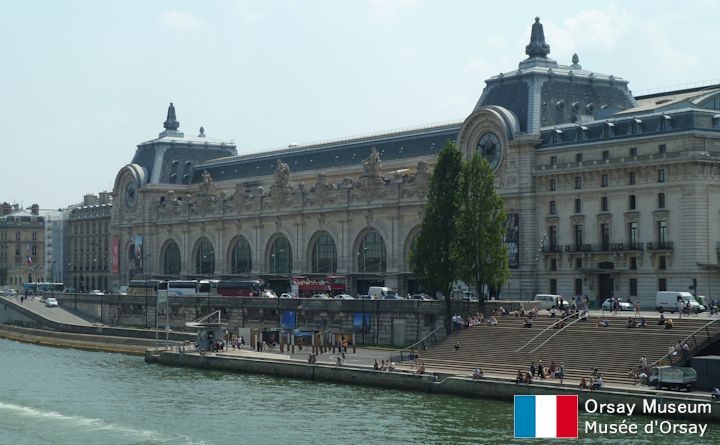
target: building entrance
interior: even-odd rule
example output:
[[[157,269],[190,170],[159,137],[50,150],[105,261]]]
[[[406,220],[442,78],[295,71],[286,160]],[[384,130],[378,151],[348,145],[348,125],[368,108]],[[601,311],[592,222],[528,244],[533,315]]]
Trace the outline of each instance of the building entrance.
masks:
[[[598,276],[598,290],[597,301],[601,304],[606,299],[614,296],[614,277],[611,272],[614,268],[614,264],[610,262],[603,262],[598,264],[599,269],[603,269],[607,270],[607,273],[600,273]]]

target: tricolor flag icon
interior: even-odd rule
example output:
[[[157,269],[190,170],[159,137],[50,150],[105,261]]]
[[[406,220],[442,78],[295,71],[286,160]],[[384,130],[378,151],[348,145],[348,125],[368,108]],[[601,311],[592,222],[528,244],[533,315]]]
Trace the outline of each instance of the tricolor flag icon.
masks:
[[[514,438],[578,438],[578,395],[514,395]]]

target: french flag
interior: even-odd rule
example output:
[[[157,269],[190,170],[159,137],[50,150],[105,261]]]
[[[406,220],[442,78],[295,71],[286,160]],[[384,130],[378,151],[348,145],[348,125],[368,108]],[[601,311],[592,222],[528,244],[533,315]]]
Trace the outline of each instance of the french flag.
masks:
[[[578,395],[514,395],[514,438],[578,438]]]

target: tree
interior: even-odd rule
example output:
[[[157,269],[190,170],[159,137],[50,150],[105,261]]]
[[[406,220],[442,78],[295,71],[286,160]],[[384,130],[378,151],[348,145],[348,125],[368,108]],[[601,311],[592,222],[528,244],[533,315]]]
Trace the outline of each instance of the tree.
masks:
[[[454,264],[457,277],[468,283],[475,283],[482,303],[484,299],[483,289],[485,285],[490,289],[499,289],[509,278],[508,252],[504,240],[506,229],[506,215],[502,198],[497,195],[494,186],[494,176],[491,168],[486,159],[476,153],[470,161],[465,162],[462,169],[456,199],[457,205],[454,234],[451,249],[451,257]]]
[[[446,310],[446,328],[450,330],[452,311],[450,302],[454,270],[453,263],[450,258],[451,245],[455,226],[454,220],[456,209],[456,198],[462,159],[461,153],[452,141],[448,141],[440,152],[430,180],[427,203],[419,234],[414,241],[410,253],[410,263],[413,271],[432,293],[439,291],[445,296]]]

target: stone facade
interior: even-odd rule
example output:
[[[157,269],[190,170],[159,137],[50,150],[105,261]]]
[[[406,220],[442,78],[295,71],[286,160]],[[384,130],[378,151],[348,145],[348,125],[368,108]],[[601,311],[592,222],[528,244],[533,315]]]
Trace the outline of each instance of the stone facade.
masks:
[[[102,191],[99,196],[90,194],[85,196],[82,204],[74,207],[69,213],[68,223],[69,253],[69,260],[66,265],[66,287],[73,288],[78,292],[88,292],[95,289],[106,291],[111,290],[110,265],[110,235],[112,202],[110,194]]]
[[[17,204],[13,205],[3,202],[0,206],[0,286],[14,288],[20,292],[24,283],[35,281],[45,281],[45,221],[44,217],[39,215],[39,208],[36,203],[30,208],[30,212],[22,209]]]
[[[288,287],[290,275],[332,273],[348,276],[349,293],[365,293],[369,285],[389,285],[403,294],[418,291],[418,281],[408,267],[408,252],[422,220],[429,179],[439,150],[448,139],[457,143],[466,159],[480,151],[495,168],[496,189],[506,202],[512,276],[500,295],[509,298],[531,298],[537,291],[586,296],[600,300],[612,295],[638,299],[648,308],[657,289],[686,290],[695,278],[700,294],[714,295],[720,292],[718,257],[720,234],[720,118],[720,86],[633,97],[624,79],[583,69],[576,54],[569,66],[551,60],[540,22],[536,20],[526,58],[513,70],[490,78],[473,112],[462,122],[236,156],[234,143],[182,135],[172,108],[172,124],[159,138],[139,145],[135,158],[117,174],[113,195],[119,204],[112,209],[112,236],[120,242],[119,270],[111,280],[124,285],[132,275],[228,277],[263,276],[281,290]]]

